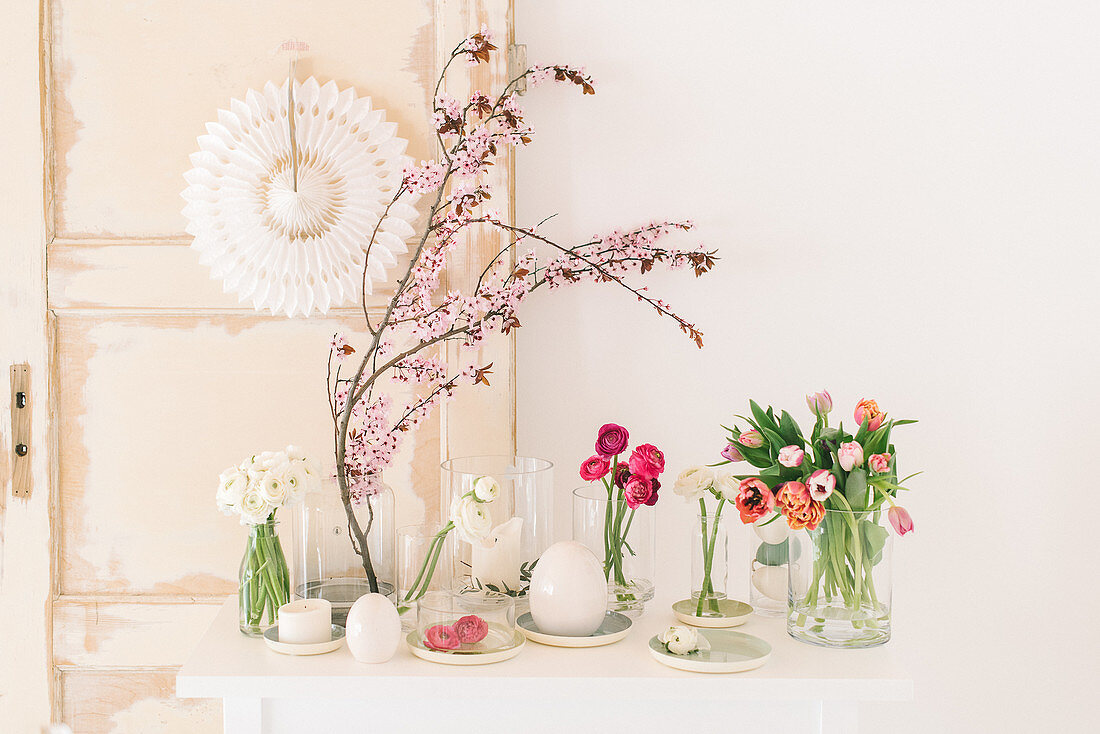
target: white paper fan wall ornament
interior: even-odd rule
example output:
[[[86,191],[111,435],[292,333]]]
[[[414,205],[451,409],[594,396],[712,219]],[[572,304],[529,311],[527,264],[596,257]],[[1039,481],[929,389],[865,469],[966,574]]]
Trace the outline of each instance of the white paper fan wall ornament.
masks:
[[[260,92],[249,89],[243,101],[232,99],[229,110],[218,110],[218,122],[206,123],[207,134],[198,137],[200,150],[189,157],[194,167],[184,175],[189,185],[181,195],[188,202],[183,210],[201,262],[211,268],[211,277],[223,279],[223,291],[237,293],[241,302],[250,300],[254,307],[289,316],[306,315],[358,300],[361,291],[365,250],[376,224],[400,183],[405,166],[412,160],[404,154],[408,141],[396,136],[396,123],[385,121],[385,111],[372,109],[370,97],[358,97],[353,89],[339,90],[332,80],[322,86],[312,77],[294,87],[297,188],[295,192],[288,117],[288,81],[279,88],[269,81]],[[390,209],[372,248],[366,286],[368,294],[407,249],[405,239],[412,236],[417,215],[413,199],[404,197]]]

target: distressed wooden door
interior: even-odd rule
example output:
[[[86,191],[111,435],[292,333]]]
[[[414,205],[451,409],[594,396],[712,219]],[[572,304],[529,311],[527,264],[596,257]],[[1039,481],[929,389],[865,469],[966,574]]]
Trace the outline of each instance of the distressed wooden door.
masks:
[[[0,505],[0,718],[6,731],[32,732],[51,719],[67,721],[77,732],[195,732],[220,730],[219,703],[177,700],[173,676],[227,594],[233,593],[244,530],[213,507],[217,472],[250,453],[296,443],[322,458],[331,451],[324,383],[327,342],[336,330],[357,334],[362,321],[353,307],[308,320],[273,317],[241,306],[207,275],[182,228],[182,177],[203,126],[233,97],[286,76],[286,59],[273,50],[291,36],[312,46],[297,72],[353,87],[396,121],[414,160],[436,157],[429,121],[432,89],[440,58],[483,21],[510,40],[511,9],[509,0],[310,1],[190,0],[16,0],[2,5],[5,123],[2,137],[5,263],[0,268],[4,364],[27,362],[33,378],[30,498],[13,497],[11,428],[6,405],[0,435],[4,489]],[[494,362],[494,388],[460,399],[411,439],[387,479],[397,493],[399,524],[438,517],[438,463],[446,455],[514,448],[514,400],[511,341],[491,345],[482,359]],[[500,249],[499,241],[475,236],[448,275],[460,282]],[[491,67],[477,71],[483,89],[506,76],[506,40]],[[511,211],[511,166],[499,166],[496,183],[502,211]]]

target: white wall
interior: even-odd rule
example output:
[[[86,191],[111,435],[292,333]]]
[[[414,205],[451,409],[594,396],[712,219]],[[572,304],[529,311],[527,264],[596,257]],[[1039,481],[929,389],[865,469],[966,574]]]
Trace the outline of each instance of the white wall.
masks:
[[[651,286],[707,332],[702,353],[668,323],[612,287],[586,286],[529,303],[519,341],[519,447],[559,462],[559,518],[568,533],[566,493],[600,423],[613,420],[666,450],[673,474],[688,464],[714,460],[723,442],[719,427],[754,398],[800,412],[804,392],[828,387],[848,417],[856,399],[874,396],[892,415],[922,420],[896,434],[903,471],[926,470],[907,500],[917,531],[898,542],[894,646],[917,680],[914,704],[865,706],[861,721],[868,732],[1081,730],[1100,667],[1095,530],[1098,360],[1096,275],[1100,274],[1100,6],[1092,2],[763,2],[520,0],[516,32],[533,62],[582,62],[598,80],[598,95],[582,98],[571,89],[538,89],[524,99],[536,127],[536,143],[519,155],[517,199],[522,222],[560,213],[545,229],[567,239],[656,218],[691,217],[699,223],[698,239],[721,250],[720,268],[700,281],[683,272],[651,278]],[[658,582],[686,589],[689,508],[668,492],[659,506],[664,564]]]

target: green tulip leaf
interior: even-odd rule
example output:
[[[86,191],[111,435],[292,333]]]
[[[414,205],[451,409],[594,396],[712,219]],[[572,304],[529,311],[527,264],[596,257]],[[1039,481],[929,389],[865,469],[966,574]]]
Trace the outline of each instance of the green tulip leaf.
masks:
[[[801,547],[796,538],[789,538],[778,544],[761,543],[756,552],[756,562],[768,566],[780,566],[788,563],[792,560],[797,561],[800,556]]]
[[[854,468],[848,475],[844,488],[844,494],[852,508],[857,510],[865,508],[867,503],[867,493],[868,487],[866,470],[862,468]]]
[[[863,552],[865,556],[872,559],[872,564],[876,565],[881,561],[882,553],[886,540],[888,534],[886,529],[880,525],[866,520],[860,522],[860,528],[863,545]]]

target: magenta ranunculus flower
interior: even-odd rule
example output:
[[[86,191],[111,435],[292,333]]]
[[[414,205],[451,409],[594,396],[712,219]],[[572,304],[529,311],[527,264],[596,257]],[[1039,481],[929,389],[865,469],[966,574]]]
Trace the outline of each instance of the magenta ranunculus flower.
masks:
[[[889,463],[891,456],[889,453],[871,455],[868,460],[869,467],[876,473],[882,474],[889,472]]]
[[[836,476],[823,468],[812,473],[807,480],[806,485],[812,498],[819,502],[823,502],[834,492],[836,485]]]
[[[738,449],[737,445],[733,443],[728,443],[726,447],[721,451],[721,455],[726,459],[732,462],[737,462],[744,461],[744,458]]]
[[[888,510],[888,518],[895,531],[900,535],[904,535],[912,531],[914,527],[912,519],[908,512],[904,508],[894,505]]]
[[[651,480],[652,486],[652,491],[649,498],[646,502],[646,506],[654,506],[658,500],[658,493],[661,485],[658,479],[655,478]]]
[[[663,472],[665,464],[664,454],[652,444],[641,444],[635,448],[629,459],[628,465],[632,473],[648,479],[654,479]]]
[[[454,632],[459,642],[468,644],[480,642],[488,635],[488,625],[486,621],[477,615],[469,615],[462,617],[456,621],[453,627]]]
[[[450,650],[457,649],[460,645],[460,640],[453,627],[446,625],[436,625],[426,629],[424,642],[425,646],[437,650]]]
[[[595,450],[598,455],[609,458],[625,451],[628,445],[629,434],[626,428],[616,424],[610,423],[604,425],[599,429],[595,446]]]
[[[790,445],[782,448],[778,454],[778,462],[782,465],[789,468],[794,468],[800,466],[804,458],[805,454],[804,450],[796,445]]]
[[[750,430],[742,433],[738,436],[737,441],[743,446],[751,448],[760,448],[763,444],[763,436],[758,430]]]
[[[853,468],[861,466],[864,460],[864,456],[863,447],[856,441],[840,443],[837,453],[838,460],[842,468],[846,471],[852,471]]]
[[[611,465],[609,459],[598,455],[594,455],[586,459],[580,468],[580,477],[586,481],[595,481],[604,477],[608,472]]]
[[[653,484],[650,479],[639,475],[633,475],[626,483],[624,490],[624,496],[627,506],[631,509],[635,509],[640,506],[648,504],[651,497],[654,493]]]

